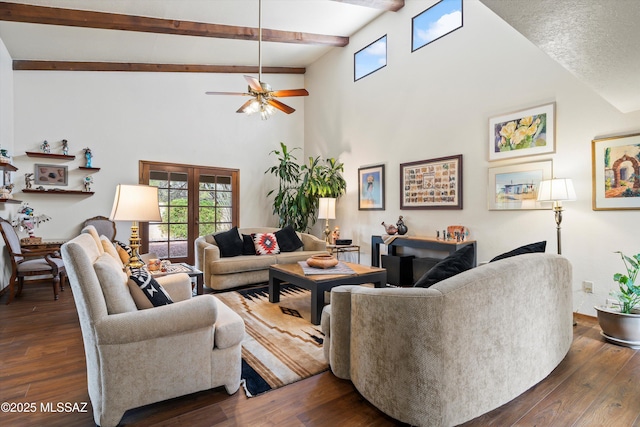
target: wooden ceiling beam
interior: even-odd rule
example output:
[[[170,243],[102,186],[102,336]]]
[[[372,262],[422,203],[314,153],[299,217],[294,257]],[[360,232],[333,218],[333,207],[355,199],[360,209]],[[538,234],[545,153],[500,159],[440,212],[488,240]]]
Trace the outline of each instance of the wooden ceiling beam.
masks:
[[[0,21],[7,21],[54,25],[101,29],[118,30],[203,37],[248,40],[258,40],[258,28],[164,19],[129,15],[28,5],[4,2],[0,2]],[[343,47],[349,43],[349,37],[266,29],[262,28],[262,41],[272,42],[334,46]]]
[[[258,74],[258,66],[232,66],[210,65],[188,64],[162,64],[140,63],[98,62],[47,61],[19,60],[13,60],[13,70],[65,71],[113,71],[136,72],[178,72],[201,73],[227,73]],[[266,74],[305,74],[307,68],[275,67],[266,67],[262,66],[262,72]]]
[[[333,0],[333,1],[345,3],[377,9],[381,10],[397,12],[399,10],[403,7],[405,3],[404,0]]]

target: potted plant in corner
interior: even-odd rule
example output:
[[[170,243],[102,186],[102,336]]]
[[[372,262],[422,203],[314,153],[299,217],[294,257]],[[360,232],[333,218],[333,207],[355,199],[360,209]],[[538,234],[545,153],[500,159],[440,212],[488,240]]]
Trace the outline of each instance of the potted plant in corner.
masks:
[[[615,252],[619,253],[626,268],[628,274],[618,273],[614,274],[613,278],[618,284],[619,289],[611,294],[617,298],[618,304],[612,307],[595,307],[599,323],[602,330],[602,335],[609,341],[621,345],[636,349],[640,349],[640,283],[637,283],[637,277],[640,270],[640,253],[630,257],[625,255],[621,252]]]
[[[346,192],[346,182],[342,176],[344,165],[332,157],[323,161],[320,157],[308,157],[308,164],[298,164],[293,152],[301,148],[297,147],[290,150],[284,143],[280,142],[280,150],[274,150],[269,153],[278,156],[276,165],[269,168],[265,173],[275,175],[278,179],[278,188],[268,191],[267,198],[274,193],[273,212],[279,219],[279,226],[291,225],[296,231],[307,232],[317,219],[318,201],[320,197],[331,197],[338,198]]]

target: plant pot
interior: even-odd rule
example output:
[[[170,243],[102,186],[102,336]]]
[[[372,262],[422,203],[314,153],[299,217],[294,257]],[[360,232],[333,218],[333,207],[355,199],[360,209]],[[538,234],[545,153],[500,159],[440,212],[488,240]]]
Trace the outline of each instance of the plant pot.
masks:
[[[609,341],[616,344],[636,349],[640,349],[640,312],[628,314],[619,312],[619,310],[596,306],[597,315],[600,326],[602,330],[602,335]]]

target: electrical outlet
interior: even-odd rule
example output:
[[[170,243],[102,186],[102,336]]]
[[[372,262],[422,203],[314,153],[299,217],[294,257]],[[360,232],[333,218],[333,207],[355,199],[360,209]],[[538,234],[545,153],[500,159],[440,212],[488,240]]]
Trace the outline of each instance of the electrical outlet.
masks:
[[[583,281],[582,284],[582,288],[583,292],[588,293],[593,293],[593,282],[591,281]]]

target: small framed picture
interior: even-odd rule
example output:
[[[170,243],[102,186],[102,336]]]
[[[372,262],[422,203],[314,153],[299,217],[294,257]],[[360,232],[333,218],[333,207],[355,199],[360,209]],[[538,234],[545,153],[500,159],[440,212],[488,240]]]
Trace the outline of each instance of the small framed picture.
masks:
[[[592,181],[593,189],[592,206],[593,210],[625,210],[640,209],[640,133],[628,135],[592,140]]]
[[[35,168],[34,181],[35,185],[47,185],[68,186],[68,167],[66,166],[53,165],[39,164],[35,164]]]
[[[400,181],[401,209],[462,209],[462,155],[451,156],[401,164],[400,169]]]
[[[358,210],[385,210],[385,166],[382,164],[377,166],[362,167],[358,169],[358,195]]]
[[[489,161],[499,160],[534,155],[555,153],[555,103],[548,104],[498,116],[489,120]]]
[[[552,179],[552,160],[545,161],[534,162],[505,166],[501,167],[489,168],[489,183],[488,193],[489,197],[488,204],[489,210],[516,210],[539,209],[552,209],[548,203],[537,202],[537,198],[540,182],[544,180]]]

